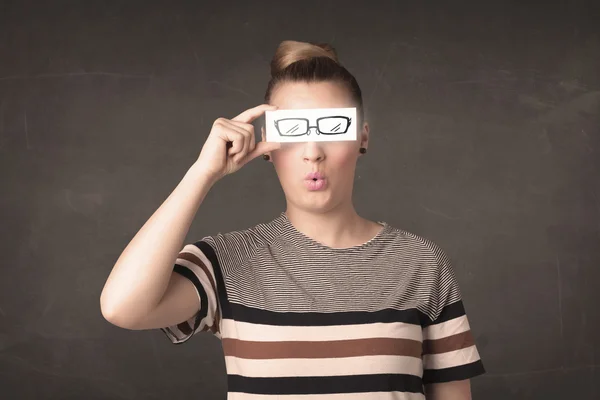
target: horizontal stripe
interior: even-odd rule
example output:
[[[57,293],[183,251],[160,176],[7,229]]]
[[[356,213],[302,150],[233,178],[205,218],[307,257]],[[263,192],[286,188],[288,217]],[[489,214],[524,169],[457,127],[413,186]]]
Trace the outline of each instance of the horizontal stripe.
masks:
[[[161,328],[166,335],[173,343],[178,344],[186,342],[195,332],[205,331],[209,330],[216,334],[219,326],[219,307],[215,291],[216,289],[212,266],[209,261],[196,245],[187,244],[179,253],[173,268],[173,272],[182,275],[191,281],[195,288],[199,298],[200,307],[196,315],[188,320],[184,321],[172,326]]]
[[[379,374],[323,377],[319,376],[307,377],[273,378],[250,378],[237,375],[228,374],[228,385],[229,392],[242,392],[260,394],[278,394],[282,395],[295,394],[359,393],[363,392],[397,391],[419,393],[423,393],[422,379],[413,375],[391,374]]]
[[[214,248],[207,242],[212,238],[207,237],[202,240],[195,242],[194,245],[199,248],[202,253],[209,262],[212,267],[217,287],[217,294],[220,307],[220,318],[231,318],[231,312],[221,264]],[[225,258],[225,255],[221,256]]]
[[[287,400],[328,400],[332,399],[337,400],[363,400],[367,399],[388,400],[425,400],[425,395],[421,393],[412,393],[392,391],[383,392],[379,391],[377,392],[349,393],[343,393],[339,394],[335,393],[321,394],[307,394],[297,395],[289,394],[284,398]],[[280,394],[257,394],[234,392],[228,394],[227,399],[230,400],[246,400],[273,399],[280,399]]]
[[[226,356],[225,361],[228,373],[250,377],[279,377],[302,376],[327,376],[373,374],[407,374],[422,377],[423,366],[421,358],[398,356],[366,356],[351,358],[321,358],[273,359],[268,360],[260,359],[248,359]]]
[[[160,329],[167,337],[171,342],[176,344],[180,340],[170,327],[162,327],[164,328],[160,328]]]
[[[440,323],[423,328],[423,340],[435,340],[440,339],[460,333],[465,332],[470,330],[470,326],[466,315],[465,315]]]
[[[205,304],[205,308],[207,312],[205,319],[202,322],[202,328],[206,325],[211,325],[206,327],[214,331],[219,328],[220,316],[220,312],[219,305],[216,294],[209,279],[209,276],[205,275],[200,275],[199,279],[205,289],[207,296],[207,303],[200,303]]]
[[[247,322],[261,324],[287,326],[320,326],[381,323],[399,322],[408,323],[421,326],[420,312],[416,309],[399,310],[393,309],[386,309],[372,312],[356,311],[327,313],[313,312],[275,312],[249,307],[239,304],[231,303],[231,309],[236,321]]]
[[[222,321],[224,336],[231,339],[242,339],[252,341],[291,341],[314,340],[326,341],[358,339],[377,337],[388,337],[401,338],[422,341],[422,330],[420,326],[400,322],[318,326],[281,326],[249,323],[227,319]]]
[[[212,267],[210,267],[210,263],[203,253],[195,246],[185,246],[183,250],[179,253],[177,261],[179,264],[184,259],[187,263],[183,264],[193,269],[194,266],[198,266],[203,273],[208,279],[210,284],[210,290],[216,293],[216,287],[213,274]],[[199,271],[193,271],[200,276]]]
[[[469,379],[482,374],[485,373],[485,369],[481,360],[480,360],[467,364],[465,364],[450,368],[442,369],[438,369],[424,370],[423,379],[423,384],[446,382]]]
[[[217,324],[219,315],[220,315],[219,304],[216,297],[217,289],[216,290],[215,271],[213,265],[202,251],[195,245],[189,245],[184,247],[182,251],[178,254],[177,264],[187,267],[197,276],[203,285],[206,292],[209,297],[209,314],[213,314],[217,319]]]
[[[462,316],[466,314],[464,307],[463,302],[459,300],[451,304],[444,306],[441,311],[438,317],[434,321],[430,321],[424,324],[424,326],[427,326],[435,324],[439,324],[458,317]]]
[[[191,336],[193,332],[201,326],[202,322],[206,317],[208,313],[208,295],[198,277],[191,270],[180,265],[174,265],[174,272],[178,273],[190,280],[196,289],[198,294],[200,297],[200,307],[197,313],[191,322],[193,326],[190,326],[187,320],[176,325],[177,330],[173,329],[176,327],[171,327],[172,332],[177,332],[178,329],[183,335],[183,337],[178,337],[177,343],[184,339],[188,340]]]
[[[177,326],[173,326],[171,327],[164,327],[159,329],[167,336],[167,338],[174,344],[182,344],[190,338],[190,336],[181,331]]]
[[[429,354],[423,355],[423,364],[425,369],[441,369],[454,367],[462,364],[466,364],[474,362],[480,359],[477,349],[475,345],[462,349],[439,354]]]
[[[254,342],[223,338],[222,343],[224,355],[252,359],[301,358],[327,358],[354,357],[366,355],[397,355],[415,357],[420,357],[422,352],[422,342],[405,339],[385,338],[377,338],[333,341],[289,341],[267,342]]]
[[[200,314],[202,318],[206,317],[208,310],[208,299],[210,295],[214,300],[214,295],[210,289],[207,291],[201,280],[197,274],[188,267],[179,264],[175,264],[173,270],[175,272],[181,275],[191,281],[196,289],[197,293],[200,298]]]
[[[423,354],[437,354],[450,352],[470,347],[476,345],[470,331],[467,331],[441,339],[433,340],[427,340],[423,341]]]

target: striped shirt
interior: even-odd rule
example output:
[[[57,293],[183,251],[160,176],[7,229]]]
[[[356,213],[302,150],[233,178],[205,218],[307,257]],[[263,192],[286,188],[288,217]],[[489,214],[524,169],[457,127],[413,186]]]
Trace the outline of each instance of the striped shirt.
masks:
[[[227,373],[228,399],[263,399],[269,396],[308,400],[334,398],[343,399],[425,399],[423,384],[467,379],[485,372],[472,336],[456,279],[449,260],[439,246],[427,239],[381,222],[382,228],[374,238],[363,244],[347,248],[331,248],[314,240],[297,230],[283,212],[271,221],[243,230],[209,236],[195,243],[185,245],[176,259],[174,271],[190,279],[196,287],[200,301],[200,311],[190,320],[161,329],[173,343],[181,344],[198,332],[211,332],[221,340]]]

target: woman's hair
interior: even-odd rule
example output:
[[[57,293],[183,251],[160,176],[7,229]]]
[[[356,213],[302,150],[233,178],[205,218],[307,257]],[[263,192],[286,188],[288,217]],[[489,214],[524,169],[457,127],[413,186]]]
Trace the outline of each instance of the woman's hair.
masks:
[[[320,82],[327,81],[340,83],[346,87],[356,105],[359,121],[363,121],[364,117],[361,89],[353,75],[344,67],[340,64],[335,50],[331,45],[324,43],[301,42],[288,40],[280,43],[271,62],[271,79],[268,84],[265,96],[265,102],[269,103],[273,91],[278,84],[286,82]]]

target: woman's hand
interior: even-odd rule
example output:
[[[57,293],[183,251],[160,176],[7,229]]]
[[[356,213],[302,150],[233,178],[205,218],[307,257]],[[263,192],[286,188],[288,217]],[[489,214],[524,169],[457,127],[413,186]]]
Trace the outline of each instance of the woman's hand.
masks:
[[[227,175],[235,172],[248,162],[262,154],[280,148],[281,143],[265,142],[261,141],[256,143],[255,139],[254,126],[250,123],[267,111],[275,110],[278,108],[267,104],[263,104],[247,110],[232,119],[218,118],[214,121],[211,131],[203,147],[196,163],[203,172],[211,179],[215,181]]]

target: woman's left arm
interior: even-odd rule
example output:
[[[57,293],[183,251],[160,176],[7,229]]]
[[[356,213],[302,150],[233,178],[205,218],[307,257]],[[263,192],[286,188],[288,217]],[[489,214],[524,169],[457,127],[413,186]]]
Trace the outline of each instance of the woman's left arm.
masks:
[[[431,257],[436,260],[436,265],[432,267],[431,275],[435,277],[428,304],[434,310],[431,317],[422,320],[423,347],[422,356],[423,362],[423,383],[427,400],[472,400],[470,378],[486,373],[478,352],[462,300],[460,289],[449,258],[442,249],[433,242],[429,242],[433,253]]]
[[[470,379],[439,383],[434,383],[425,385],[426,400],[472,400],[471,393]]]

